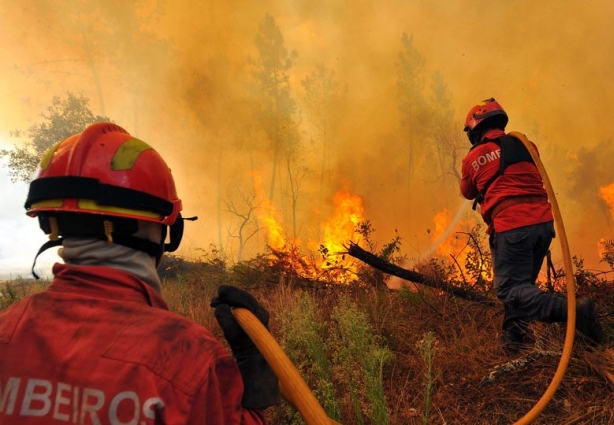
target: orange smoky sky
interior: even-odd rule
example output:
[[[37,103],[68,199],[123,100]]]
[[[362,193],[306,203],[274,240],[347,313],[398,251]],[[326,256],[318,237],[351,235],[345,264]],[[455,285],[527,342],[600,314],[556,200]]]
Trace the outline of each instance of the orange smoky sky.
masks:
[[[194,256],[221,240],[230,259],[235,255],[239,216],[228,211],[234,207],[244,212],[253,189],[253,172],[259,173],[268,192],[273,166],[271,144],[250,89],[254,83],[250,59],[259,58],[255,40],[265,16],[273,18],[288,51],[297,53],[287,73],[291,96],[296,102],[300,152],[294,165],[296,197],[293,207],[287,166],[279,160],[273,202],[289,236],[307,242],[318,238],[322,225],[334,211],[334,194],[342,188],[364,199],[364,217],[372,222],[378,243],[387,243],[398,231],[405,256],[419,257],[430,249],[434,216],[447,209],[453,215],[463,205],[453,173],[470,146],[461,130],[467,109],[483,99],[494,96],[510,114],[509,131],[521,131],[537,144],[557,194],[572,251],[594,266],[598,263],[597,240],[614,237],[612,214],[599,195],[600,188],[614,182],[614,169],[606,162],[614,124],[607,116],[614,101],[614,85],[609,81],[614,60],[614,32],[610,30],[614,7],[610,0],[570,3],[551,0],[469,1],[285,1],[80,1],[8,0],[0,10],[1,105],[0,136],[6,139],[11,129],[25,129],[36,123],[53,96],[62,96],[68,90],[85,94],[94,113],[105,115],[160,151],[173,170],[186,215],[199,215],[200,221],[187,224],[183,254]],[[411,37],[412,47],[424,59],[412,126],[403,126],[399,108],[398,65],[404,33]],[[332,72],[337,83],[326,147],[317,135],[315,113],[309,106],[302,82],[321,65]],[[434,142],[441,136],[419,101],[432,102],[435,74],[446,90],[446,116],[453,125],[446,133],[458,150],[455,165],[443,166]],[[265,241],[258,235],[245,247],[251,255],[262,250]],[[478,214],[468,207],[462,220],[480,222]],[[413,163],[409,165],[408,139],[413,138]]]

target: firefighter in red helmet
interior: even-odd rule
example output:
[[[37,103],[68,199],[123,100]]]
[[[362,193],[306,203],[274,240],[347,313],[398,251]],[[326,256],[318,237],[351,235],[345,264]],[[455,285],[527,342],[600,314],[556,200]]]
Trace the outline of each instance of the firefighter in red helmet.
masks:
[[[113,123],[97,123],[53,146],[42,159],[36,179],[32,181],[26,203],[27,214],[38,218],[41,228],[51,238],[38,253],[51,246],[61,246],[58,253],[65,263],[53,265],[54,279],[47,290],[33,295],[0,312],[0,423],[31,424],[65,422],[84,424],[264,424],[263,410],[279,401],[278,381],[264,358],[234,319],[231,307],[246,307],[268,326],[268,312],[248,293],[230,286],[221,286],[212,303],[216,317],[232,350],[232,356],[208,330],[181,316],[170,312],[163,298],[160,280],[156,270],[164,252],[177,250],[183,233],[182,207],[170,169],[153,148]]]
[[[539,289],[535,284],[551,242],[555,235],[552,210],[539,172],[531,156],[520,140],[506,134],[505,129],[508,122],[507,113],[495,99],[490,98],[471,108],[466,118],[464,129],[472,146],[462,162],[461,192],[466,199],[474,200],[473,209],[479,204],[482,217],[488,228],[496,294],[504,306],[503,332],[502,336],[504,347],[514,353],[526,342],[528,325],[532,321],[551,322],[563,322],[567,320],[567,304],[565,298]],[[580,298],[577,303],[576,327],[593,343],[601,343],[602,331],[596,315],[594,301],[588,298]]]

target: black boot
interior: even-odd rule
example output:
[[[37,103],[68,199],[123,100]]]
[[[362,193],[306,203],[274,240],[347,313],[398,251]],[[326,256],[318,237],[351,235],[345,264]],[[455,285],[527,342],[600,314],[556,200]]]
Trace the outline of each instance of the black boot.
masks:
[[[590,343],[597,344],[601,344],[603,339],[602,328],[598,320],[595,307],[595,304],[593,300],[589,298],[581,298],[577,300],[576,307],[576,330],[580,332],[588,339]]]
[[[505,351],[509,354],[517,354],[521,349],[525,347],[526,325],[522,324],[511,324],[503,330],[502,340]]]

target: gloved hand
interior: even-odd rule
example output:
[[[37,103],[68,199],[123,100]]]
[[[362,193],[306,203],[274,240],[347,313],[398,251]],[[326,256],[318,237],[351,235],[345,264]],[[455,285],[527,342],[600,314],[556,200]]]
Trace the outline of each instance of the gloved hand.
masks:
[[[215,316],[231,349],[233,355],[236,360],[244,382],[244,392],[242,402],[242,406],[247,409],[260,410],[280,402],[279,384],[278,379],[258,349],[234,318],[231,308],[236,307],[245,308],[251,312],[268,328],[269,314],[251,294],[233,286],[221,285],[218,289],[218,296],[212,299],[210,306],[215,308]]]

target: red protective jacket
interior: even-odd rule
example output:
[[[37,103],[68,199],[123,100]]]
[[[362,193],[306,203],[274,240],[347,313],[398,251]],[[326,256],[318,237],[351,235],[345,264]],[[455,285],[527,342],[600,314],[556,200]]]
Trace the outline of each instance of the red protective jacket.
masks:
[[[492,233],[493,227],[498,232],[502,232],[516,228],[546,222],[553,220],[552,212],[539,171],[535,165],[529,162],[518,162],[507,167],[502,175],[497,178],[490,186],[486,192],[485,198],[481,205],[481,213],[484,220],[489,226],[488,233]],[[493,141],[487,141],[472,149],[463,160],[462,167],[461,192],[466,199],[474,199],[494,174],[498,172],[500,164],[500,146]],[[523,202],[511,205],[499,211],[492,221],[490,218],[493,211],[498,204],[509,199],[528,196],[542,199],[529,203]],[[492,140],[506,135],[503,131],[495,129],[489,131],[484,135],[484,139]]]
[[[264,420],[260,412],[241,409],[243,385],[238,367],[226,348],[206,329],[183,317],[168,311],[166,304],[156,292],[133,275],[113,268],[98,266],[73,266],[55,263],[53,270],[55,278],[47,290],[27,298],[0,313],[0,424],[157,424],[181,425],[188,424],[263,424]]]

